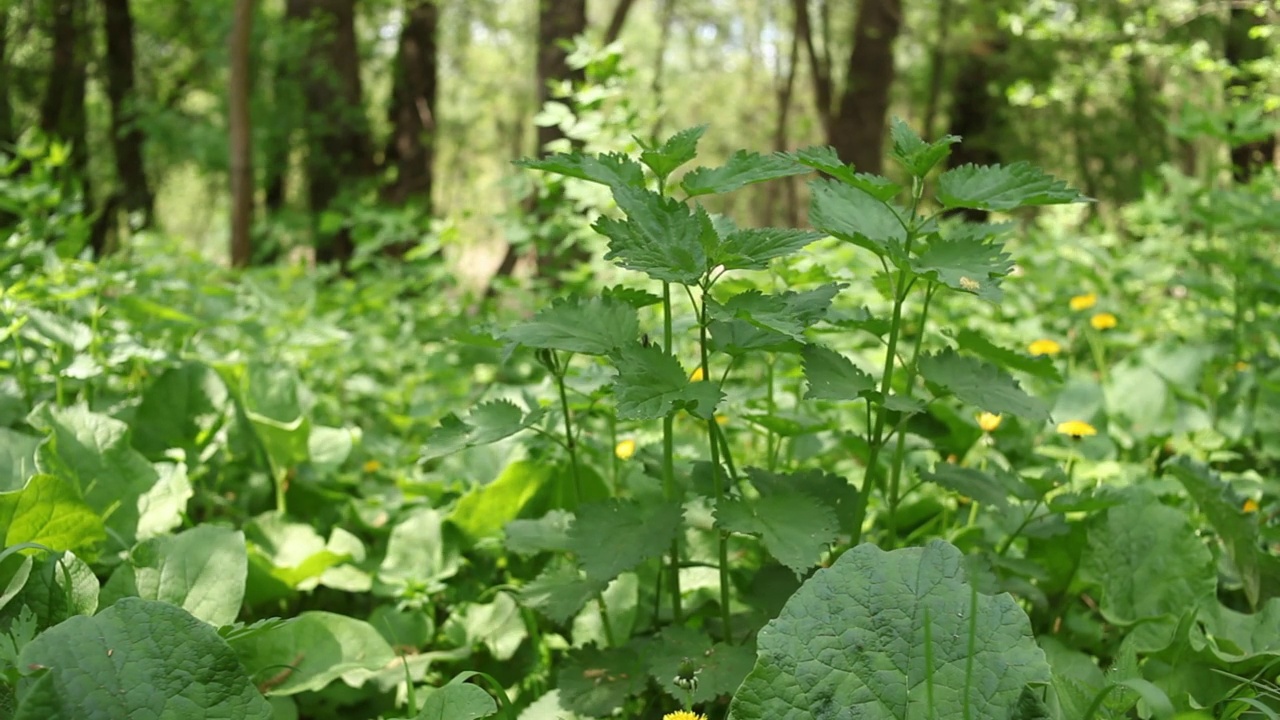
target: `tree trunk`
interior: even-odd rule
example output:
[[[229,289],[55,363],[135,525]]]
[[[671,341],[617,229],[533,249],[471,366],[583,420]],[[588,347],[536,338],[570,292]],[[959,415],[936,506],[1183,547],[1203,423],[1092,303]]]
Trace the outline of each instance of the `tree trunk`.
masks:
[[[1269,50],[1266,37],[1250,38],[1250,30],[1264,23],[1264,19],[1257,16],[1248,8],[1233,5],[1226,30],[1225,59],[1237,71],[1228,83],[1227,90],[1229,96],[1249,97],[1262,80],[1256,74],[1242,69],[1243,65],[1267,56]],[[1277,136],[1273,133],[1265,137],[1236,144],[1230,150],[1233,178],[1238,182],[1248,182],[1257,171],[1274,162]]]
[[[14,135],[12,107],[10,93],[10,79],[7,50],[9,13],[0,13],[0,150],[8,151],[16,139]]]
[[[230,156],[229,160],[232,209],[230,247],[230,260],[233,267],[244,267],[250,264],[253,252],[251,235],[254,207],[254,185],[250,106],[251,90],[250,67],[250,44],[255,0],[235,0],[233,25],[230,39],[229,122]]]
[[[948,133],[962,137],[962,142],[954,146],[948,162],[950,168],[965,164],[988,165],[1001,163],[1000,146],[1004,127],[1003,118],[1004,102],[1002,89],[997,86],[998,64],[1009,43],[1003,35],[990,40],[981,37],[968,48],[953,81]],[[970,221],[984,222],[990,214],[985,211],[965,208],[958,213]]]
[[[315,21],[318,27],[311,39],[308,65],[304,72],[305,102],[308,118],[308,143],[307,170],[309,207],[314,217],[319,218],[336,204],[344,191],[355,191],[371,174],[373,166],[368,122],[364,115],[358,48],[355,32],[355,0],[299,0],[303,5],[303,16]],[[354,254],[354,243],[349,229],[344,227],[332,232],[318,231],[316,239],[316,263],[338,263],[345,268]]]
[[[605,33],[604,44],[608,45],[614,42],[619,38],[627,17],[634,4],[634,0],[618,0],[618,1]]]
[[[883,150],[891,88],[895,77],[894,44],[902,23],[902,0],[862,0],[854,26],[854,45],[850,54],[846,83],[837,112],[830,126],[828,140],[845,162],[851,163],[861,172],[880,173],[883,167]]]
[[[103,0],[106,41],[106,56],[107,92],[111,105],[111,122],[116,171],[121,184],[120,199],[125,210],[138,216],[140,228],[152,225],[154,198],[147,179],[143,152],[144,135],[136,120],[137,113],[134,75],[134,27],[128,0]]]

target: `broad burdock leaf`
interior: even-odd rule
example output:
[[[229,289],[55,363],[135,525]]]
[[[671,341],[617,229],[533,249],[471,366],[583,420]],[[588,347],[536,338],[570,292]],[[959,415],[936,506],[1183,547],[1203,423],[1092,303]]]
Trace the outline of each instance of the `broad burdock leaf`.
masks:
[[[1236,568],[1250,605],[1254,607],[1280,591],[1280,561],[1264,549],[1258,512],[1251,513],[1244,511],[1244,498],[1217,474],[1204,465],[1182,455],[1164,462],[1163,469],[1180,481],[1222,540],[1228,557]]]
[[[505,525],[505,545],[508,551],[523,555],[530,555],[550,551],[569,551],[569,536],[568,531],[574,520],[574,514],[564,510],[552,510],[541,518],[513,520]]]
[[[1127,626],[1146,620],[1170,616],[1176,619],[1191,608],[1212,603],[1217,586],[1216,562],[1210,550],[1197,535],[1186,514],[1180,510],[1163,504],[1155,496],[1145,493],[1129,493],[1128,501],[1094,517],[1088,535],[1088,545],[1080,562],[1080,578],[1101,587],[1100,611],[1109,622]]]
[[[850,360],[832,350],[816,345],[806,345],[802,351],[804,374],[809,387],[804,398],[811,399],[840,400],[856,400],[865,397],[876,390],[875,379],[855,366]]]
[[[228,720],[269,720],[274,716],[270,706],[254,686],[231,647],[211,627],[180,608],[163,602],[126,598],[94,616],[76,616],[36,637],[20,654],[22,666],[49,669],[38,681],[20,686],[16,719],[45,720],[52,718],[82,718],[88,720],[115,718],[153,718],[157,720],[185,720],[195,717]]]
[[[704,124],[678,131],[659,146],[651,146],[639,137],[635,138],[643,149],[640,156],[641,162],[648,166],[663,183],[673,171],[696,157],[698,143],[708,126]]]
[[[642,167],[631,158],[621,153],[608,153],[597,155],[586,155],[579,153],[557,154],[537,159],[524,159],[514,162],[517,166],[554,173],[614,187],[623,186],[644,187],[645,181]]]
[[[524,346],[596,355],[604,355],[636,340],[639,334],[639,325],[636,309],[620,300],[608,297],[585,298],[574,296],[554,300],[551,305],[536,313],[532,319],[514,326],[503,334],[504,339]]]
[[[1221,661],[1236,664],[1245,663],[1256,664],[1260,661],[1270,664],[1280,657],[1280,598],[1273,598],[1261,605],[1256,613],[1249,614],[1236,611],[1216,601],[1210,601],[1201,606],[1196,615],[1189,637],[1189,643],[1196,652],[1208,651]]]
[[[662,555],[680,530],[683,519],[683,511],[680,505],[662,500],[627,500],[614,498],[582,507],[570,531],[570,549],[578,558],[580,565],[592,581],[607,581],[645,561]]]
[[[802,331],[825,318],[833,299],[844,286],[832,283],[804,292],[789,291],[774,295],[767,295],[755,290],[739,293],[723,303],[709,301],[708,310],[712,319],[721,321],[744,320],[762,329],[785,335],[794,340],[803,340]]]
[[[710,265],[721,265],[727,270],[743,269],[750,270],[765,270],[771,260],[793,254],[813,242],[824,237],[824,233],[788,228],[754,228],[736,230],[727,234],[712,254]]]
[[[738,687],[754,665],[756,652],[754,644],[729,645],[722,642],[715,642],[704,632],[680,625],[666,627],[644,645],[643,656],[647,662],[650,675],[658,686],[671,697],[683,701],[688,697],[685,691],[676,686],[673,681],[686,659],[692,662],[698,683],[692,692],[692,703],[701,704],[731,693]]]
[[[855,172],[853,167],[842,162],[839,158],[835,149],[829,146],[814,146],[797,151],[790,156],[800,163],[824,173],[846,184],[860,189],[880,201],[889,201],[903,190],[902,186],[878,175]]]
[[[454,414],[450,414],[441,419],[441,425],[429,434],[420,455],[420,460],[427,460],[448,455],[466,448],[493,443],[515,434],[537,423],[544,416],[540,407],[524,413],[513,403],[507,400],[494,400],[479,404],[473,409],[464,421]]]
[[[647,664],[636,650],[629,646],[602,650],[592,647],[573,651],[557,675],[557,681],[564,709],[592,717],[608,717],[622,707],[628,698],[643,691],[648,683]]]
[[[488,717],[496,713],[498,709],[496,702],[484,689],[474,684],[450,682],[427,695],[419,712],[413,720],[477,720]]]
[[[12,556],[4,561],[3,569],[14,568],[14,573],[5,575],[3,596],[0,596],[0,627],[6,627],[19,616],[24,608],[33,613],[37,628],[43,630],[76,615],[93,615],[100,606],[100,589],[98,579],[88,565],[73,553],[65,552],[43,556]]]
[[[1048,409],[1043,402],[1027,394],[1016,380],[1002,369],[976,359],[959,355],[950,347],[939,352],[926,354],[919,359],[918,368],[921,375],[928,383],[951,392],[961,401],[993,413],[1015,415],[1034,422],[1043,422],[1049,419]]]
[[[906,226],[900,215],[893,208],[860,189],[829,180],[815,180],[810,183],[811,195],[809,221],[819,231],[869,250],[880,256],[900,260],[905,257]]]
[[[715,246],[718,242],[712,222],[701,207],[692,210],[681,202],[641,188],[617,187],[613,190],[615,199],[627,217],[622,220],[602,216],[595,224],[595,230],[609,238],[609,250],[604,259],[616,261],[621,267],[646,273],[654,279],[690,285],[697,284],[708,269],[707,248]]]
[[[993,304],[998,304],[1003,297],[999,285],[1000,280],[1011,272],[1013,267],[1011,256],[1005,253],[1002,245],[971,238],[949,239],[935,237],[918,256],[910,261],[911,269],[919,275],[959,291],[971,293]]]
[[[635,344],[623,349],[614,359],[618,374],[614,384],[618,418],[622,420],[658,419],[683,408],[704,419],[712,417],[722,395],[716,383],[708,381],[690,382],[689,373],[684,370],[676,358],[665,353],[656,345],[646,346]]]
[[[216,627],[233,623],[239,613],[245,594],[248,560],[244,534],[238,531],[212,525],[201,525],[175,535],[147,540],[134,547],[125,562],[118,566],[102,589],[101,603],[108,606],[120,598],[133,596],[166,602],[183,608],[194,616]]]
[[[30,478],[23,490],[0,494],[0,529],[5,547],[27,542],[37,543],[55,551],[74,550],[91,546],[107,539],[102,517],[82,500],[80,490],[59,476],[47,474],[38,474]]]
[[[944,172],[938,179],[937,196],[945,208],[968,208],[992,211],[1005,211],[1027,206],[1088,202],[1089,198],[1038,168],[1025,161],[1005,166],[982,166],[967,164]]]
[[[279,472],[292,468],[309,460],[310,421],[308,416],[311,400],[296,371],[286,366],[255,362],[250,364],[240,378],[239,398],[245,413],[269,457],[274,470]]]
[[[810,172],[809,168],[799,164],[785,153],[775,153],[767,156],[744,150],[739,150],[733,154],[725,165],[716,168],[700,167],[686,174],[680,184],[690,197],[714,193],[724,193],[739,189],[747,185]]]
[[[819,562],[823,551],[837,539],[838,521],[833,510],[819,499],[799,491],[779,492],[753,499],[738,498],[718,500],[715,510],[716,526],[728,531],[759,536],[763,545],[770,555],[789,568],[799,577]]]
[[[566,623],[584,607],[587,601],[595,597],[608,585],[608,579],[589,579],[577,568],[566,564],[545,569],[537,578],[522,587],[518,596],[521,604],[541,613],[554,622],[561,624]]]
[[[232,640],[231,645],[260,689],[267,695],[289,695],[322,689],[347,672],[355,670],[376,670],[393,661],[396,655],[384,638],[367,622],[331,612],[305,611],[295,617],[260,633]]]
[[[411,512],[394,527],[388,540],[385,556],[378,570],[378,579],[393,594],[408,586],[443,587],[443,581],[457,573],[461,565],[461,541],[457,531],[447,524],[444,512],[434,508],[420,507]]]
[[[960,349],[975,355],[1007,370],[1023,372],[1038,378],[1056,383],[1062,383],[1062,377],[1052,358],[1048,355],[1032,356],[1022,352],[1008,349],[995,345],[985,336],[977,332],[965,329],[956,334],[956,341]]]
[[[6,428],[0,428],[0,492],[18,491],[22,489],[30,478],[37,472],[36,465],[37,450],[43,438],[17,432]]]
[[[950,154],[951,145],[960,142],[961,138],[951,135],[947,135],[932,143],[924,142],[905,122],[895,117],[891,125],[892,148],[889,155],[898,161],[913,177],[924,178],[940,162]]]
[[[965,559],[958,549],[940,540],[927,545],[888,552],[866,543],[843,554],[830,568],[817,571],[787,602],[780,615],[759,633],[757,664],[737,691],[729,713],[730,720],[808,720],[812,718],[856,717],[871,720],[903,720],[918,718],[1007,718],[1028,684],[1049,682],[1051,669],[1031,633],[1030,620],[1010,595],[980,595],[965,580]]]

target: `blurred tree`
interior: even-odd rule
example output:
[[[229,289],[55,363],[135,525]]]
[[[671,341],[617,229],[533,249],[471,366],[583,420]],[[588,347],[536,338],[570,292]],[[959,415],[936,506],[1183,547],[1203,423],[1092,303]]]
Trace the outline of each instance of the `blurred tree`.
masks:
[[[138,100],[135,96],[135,74],[134,25],[129,0],[103,0],[105,40],[106,87],[111,106],[111,132],[116,171],[121,188],[119,192],[121,206],[136,216],[130,220],[140,227],[149,226],[153,221],[154,197],[149,186],[143,152],[145,137],[137,115]]]
[[[8,50],[9,40],[9,14],[7,6],[4,12],[0,12],[0,152],[6,151],[14,142],[16,138],[13,126],[13,117]]]
[[[975,28],[975,37],[964,49],[952,80],[948,132],[962,138],[963,142],[953,146],[949,161],[951,168],[966,164],[988,165],[1001,163],[1002,159],[1000,148],[1001,140],[1007,130],[1004,72],[1004,61],[1010,42],[1006,32],[1000,27],[996,3],[987,0],[973,3],[971,13]],[[959,214],[972,221],[984,222],[990,214],[983,210],[963,209]]]
[[[1266,34],[1254,34],[1255,28],[1260,28],[1268,21],[1266,12],[1259,13],[1252,8],[1232,3],[1226,26],[1225,58],[1232,69],[1227,85],[1229,100],[1236,105],[1250,103],[1263,79],[1250,68],[1250,64],[1267,57],[1270,52]],[[1257,138],[1237,142],[1230,149],[1233,178],[1239,182],[1248,182],[1258,170],[1272,164],[1276,149],[1276,138],[1274,130],[1257,133]]]
[[[250,69],[251,41],[254,7],[254,0],[235,0],[234,15],[229,45],[230,69],[228,94],[230,155],[229,162],[232,212],[231,216],[230,261],[234,267],[246,267],[251,261],[253,253],[251,234],[254,210],[254,183],[250,100],[251,92]]]

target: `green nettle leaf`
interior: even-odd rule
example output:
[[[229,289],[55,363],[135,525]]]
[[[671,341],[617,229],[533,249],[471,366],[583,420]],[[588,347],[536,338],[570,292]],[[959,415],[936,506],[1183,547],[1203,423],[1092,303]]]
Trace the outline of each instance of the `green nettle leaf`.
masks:
[[[1028,686],[1023,688],[1016,705],[1009,714],[1008,720],[1055,720],[1056,716],[1046,703],[1041,698],[1039,694],[1033,687]]]
[[[790,154],[797,162],[831,176],[845,184],[858,188],[880,201],[887,201],[898,195],[903,190],[902,186],[878,175],[855,172],[853,167],[842,162],[835,149],[829,146],[813,146]]]
[[[745,471],[753,486],[764,496],[801,492],[818,499],[833,510],[838,520],[840,532],[852,534],[855,528],[858,490],[844,477],[815,468],[785,474],[769,472],[760,468],[750,467]]]
[[[238,616],[245,592],[248,562],[243,532],[211,525],[202,525],[175,535],[147,540],[135,547],[125,562],[116,568],[102,590],[102,605],[109,605],[121,598],[133,596],[162,601],[184,608],[194,616],[216,627],[233,623]]]
[[[482,688],[474,684],[452,682],[428,694],[415,720],[478,720],[494,714],[498,709],[495,700]]]
[[[722,304],[710,299],[708,307],[709,315],[714,319],[720,321],[744,320],[764,330],[784,335],[793,340],[801,340],[803,330],[823,320],[834,298],[844,286],[832,283],[812,290],[798,293],[790,291],[774,295],[766,295],[755,289],[737,294]]]
[[[1217,586],[1216,563],[1210,550],[1197,536],[1185,512],[1163,504],[1151,495],[1134,493],[1125,504],[1109,508],[1101,517],[1095,517],[1088,534],[1088,545],[1081,560],[1080,577],[1101,587],[1100,609],[1107,621],[1120,625],[1131,625],[1144,620],[1168,616],[1179,617],[1189,609],[1212,602]]]
[[[154,718],[158,720],[186,720],[193,717],[254,720],[270,720],[273,716],[270,705],[254,687],[236,655],[213,628],[179,608],[163,602],[126,598],[96,615],[74,617],[34,638],[21,652],[21,666],[49,668],[37,682],[20,687],[16,717],[26,720],[121,718]]]
[[[882,257],[901,259],[905,254],[904,246],[907,238],[907,228],[899,214],[890,206],[861,189],[830,180],[815,180],[810,183],[811,197],[809,219],[815,229],[873,252]]]
[[[704,419],[712,417],[716,406],[723,396],[716,383],[708,381],[690,382],[689,376],[675,357],[666,354],[657,345],[643,346],[638,343],[624,348],[615,358],[618,375],[614,384],[618,418],[622,420],[658,419],[683,408]]]
[[[1244,512],[1244,498],[1237,494],[1230,485],[1204,465],[1179,455],[1165,463],[1163,468],[1179,480],[1221,538],[1228,557],[1237,569],[1249,603],[1254,607],[1280,591],[1280,562],[1264,549],[1258,514]]]
[[[804,374],[809,386],[804,398],[813,399],[838,400],[854,400],[866,397],[868,393],[874,392],[876,387],[874,378],[858,368],[849,360],[839,353],[817,345],[806,345],[802,351]]]
[[[666,140],[661,146],[651,147],[639,138],[636,138],[643,148],[640,158],[643,163],[648,166],[661,181],[665,181],[672,172],[696,157],[698,143],[708,127],[704,124],[679,131]]]
[[[569,551],[569,529],[574,520],[574,514],[564,510],[552,510],[542,517],[537,519],[514,520],[505,524],[506,546],[508,551],[524,555],[530,555],[548,551]]]
[[[533,426],[544,416],[540,407],[525,413],[509,400],[492,400],[477,405],[464,420],[451,413],[442,418],[440,426],[429,434],[420,454],[420,460],[428,460],[451,454],[467,448],[497,442]]]
[[[354,670],[376,670],[395,659],[395,653],[375,628],[361,620],[329,612],[307,611],[260,633],[232,639],[230,643],[248,672],[266,695],[289,695],[322,689],[345,673]]]
[[[727,321],[714,319],[707,325],[711,336],[709,346],[713,351],[738,356],[757,351],[780,352],[798,352],[803,345],[787,335],[762,328],[746,320],[735,319]]]
[[[642,167],[632,159],[623,153],[608,153],[597,155],[584,155],[576,152],[571,154],[557,154],[537,159],[523,159],[515,162],[517,166],[554,173],[601,184],[612,187],[624,186],[643,187],[645,180]]]
[[[1002,245],[974,239],[953,239],[935,238],[919,256],[911,261],[912,270],[917,274],[935,282],[939,282],[953,289],[974,294],[990,303],[997,304],[1002,300],[1002,292],[999,286],[1000,279],[1012,272],[1013,264],[1011,256],[1004,252]]]
[[[700,167],[686,174],[682,180],[681,185],[690,197],[706,194],[731,192],[747,185],[809,172],[809,168],[799,164],[785,153],[775,153],[767,156],[744,150],[739,150],[733,154],[725,165],[714,168]]]
[[[602,297],[612,299],[638,309],[655,305],[662,302],[661,296],[645,291],[620,285],[616,285],[602,290]]]
[[[607,581],[649,559],[661,556],[681,528],[684,513],[679,505],[661,500],[638,501],[614,498],[582,507],[570,531],[570,550],[577,556],[581,567],[590,579]]]
[[[72,550],[91,546],[106,539],[105,528],[101,517],[81,499],[80,494],[70,483],[55,475],[39,474],[32,477],[21,491],[0,493],[0,526],[3,530],[4,546],[10,546],[26,542],[37,543],[55,551]]]
[[[503,339],[533,348],[542,348],[595,355],[604,355],[635,341],[639,334],[639,323],[635,308],[621,301],[607,297],[585,298],[575,296],[567,299],[557,299],[548,307],[540,311],[530,320],[515,326],[503,334]]]
[[[966,351],[1005,369],[1023,372],[1038,378],[1056,383],[1062,383],[1062,377],[1052,358],[1048,355],[1032,356],[1025,353],[997,346],[981,333],[965,329],[956,334],[956,340],[960,349]]]
[[[824,233],[787,228],[754,228],[735,230],[726,234],[708,262],[712,265],[723,265],[726,270],[744,269],[749,270],[765,270],[771,260],[796,253],[811,243],[824,237]]]
[[[631,647],[612,648],[604,650],[588,647],[573,652],[558,674],[557,683],[561,693],[561,701],[565,709],[593,717],[604,717],[612,714],[624,704],[628,698],[643,691],[649,681],[645,660]]]
[[[945,208],[968,208],[992,211],[1006,211],[1020,207],[1085,202],[1090,200],[1068,186],[1065,181],[1056,179],[1026,161],[1006,166],[980,166],[968,164],[944,172],[938,179],[937,196]]]
[[[869,720],[905,720],[909,718],[1006,718],[1016,708],[1025,685],[1050,681],[1050,670],[1043,651],[1035,644],[1027,616],[1010,595],[988,596],[977,593],[965,580],[963,555],[954,546],[935,540],[928,545],[887,552],[866,543],[843,554],[829,569],[819,570],[787,602],[780,615],[759,633],[757,664],[737,692],[730,709],[729,720],[797,720],[824,717],[857,717]]]
[[[609,238],[609,250],[604,259],[615,260],[623,268],[644,272],[655,279],[689,285],[697,284],[708,269],[706,248],[716,244],[714,227],[708,215],[701,208],[691,211],[684,203],[641,188],[617,187],[614,191],[615,200],[626,215],[625,221],[602,216],[594,225],[596,231]]]
[[[891,124],[892,148],[890,154],[896,160],[913,176],[923,178],[940,162],[950,154],[951,145],[960,142],[961,138],[951,135],[947,135],[932,143],[925,142],[902,120],[895,117]]]
[[[715,511],[716,525],[728,531],[759,536],[764,546],[774,558],[792,570],[799,577],[819,563],[823,550],[836,540],[839,523],[832,509],[819,500],[805,493],[793,491],[763,496],[757,499],[728,499],[718,502]]]
[[[561,565],[543,571],[539,576],[520,589],[519,597],[520,603],[541,613],[554,622],[561,624],[565,623],[582,609],[588,600],[592,599],[606,587],[608,580],[586,578],[578,568],[567,565]]]
[[[738,687],[754,665],[756,652],[754,642],[742,645],[728,645],[722,642],[713,642],[705,632],[682,626],[667,626],[644,647],[643,654],[648,663],[649,674],[663,691],[673,698],[683,701],[689,696],[673,682],[687,658],[692,663],[697,683],[692,692],[692,703],[699,704],[712,701],[721,696],[730,694]]]
[[[1044,403],[1026,393],[1015,379],[1002,369],[973,358],[961,356],[949,347],[940,352],[927,354],[921,357],[918,365],[920,374],[930,383],[949,391],[962,401],[993,413],[1019,416],[1034,422],[1045,422],[1050,416]]]
[[[37,471],[36,464],[37,449],[43,438],[24,434],[5,428],[0,428],[0,492],[20,491]]]

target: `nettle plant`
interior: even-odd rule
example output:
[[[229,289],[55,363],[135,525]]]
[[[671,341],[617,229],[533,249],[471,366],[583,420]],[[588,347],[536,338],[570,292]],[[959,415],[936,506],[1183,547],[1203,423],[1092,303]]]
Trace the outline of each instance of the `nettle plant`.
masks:
[[[519,591],[520,602],[561,626],[588,613],[603,626],[600,646],[576,650],[558,677],[562,708],[587,716],[609,715],[656,686],[670,696],[660,703],[710,711],[731,694],[730,718],[827,717],[840,707],[872,717],[1040,717],[1050,667],[1032,638],[1029,620],[1011,596],[984,596],[966,582],[961,551],[943,541],[889,552],[862,540],[873,502],[885,526],[875,539],[888,546],[897,542],[897,511],[905,495],[906,422],[933,403],[955,403],[1044,424],[1049,411],[1001,367],[1027,358],[975,340],[965,349],[924,350],[929,309],[941,293],[953,292],[996,303],[1012,262],[999,240],[1012,226],[940,222],[940,214],[959,207],[996,211],[1085,200],[1077,192],[1029,165],[954,168],[926,181],[959,138],[927,143],[898,121],[892,127],[892,156],[910,178],[907,185],[853,170],[826,147],[768,155],[739,151],[720,167],[699,167],[674,180],[675,172],[694,159],[704,127],[685,130],[638,154],[562,154],[519,164],[609,188],[622,216],[602,216],[593,227],[608,239],[607,260],[650,277],[656,291],[615,286],[596,296],[569,295],[500,335],[510,345],[530,348],[555,381],[556,408],[524,410],[504,399],[476,406],[466,418],[448,417],[427,448],[434,456],[534,429],[564,448],[571,485],[560,508],[539,519],[515,520],[506,526],[507,549],[520,555],[546,557],[541,574]],[[718,415],[726,410],[726,383],[755,356],[798,356],[810,399],[850,403],[865,409],[865,476],[856,483],[820,469],[742,467]],[[828,236],[875,254],[890,308],[887,318],[864,314],[840,327],[873,334],[883,346],[883,364],[870,373],[833,347],[812,342],[806,331],[828,320],[842,285],[833,283],[807,290],[722,292],[730,273],[762,270]],[[814,170],[809,218],[814,229],[741,227],[704,209],[699,198]],[[660,425],[661,447],[643,471],[610,483],[590,466],[582,424],[584,407],[569,400],[576,372],[591,416],[612,402],[611,441],[619,423]],[[968,477],[939,468],[927,480],[963,487]],[[640,600],[616,606],[626,584]]]

